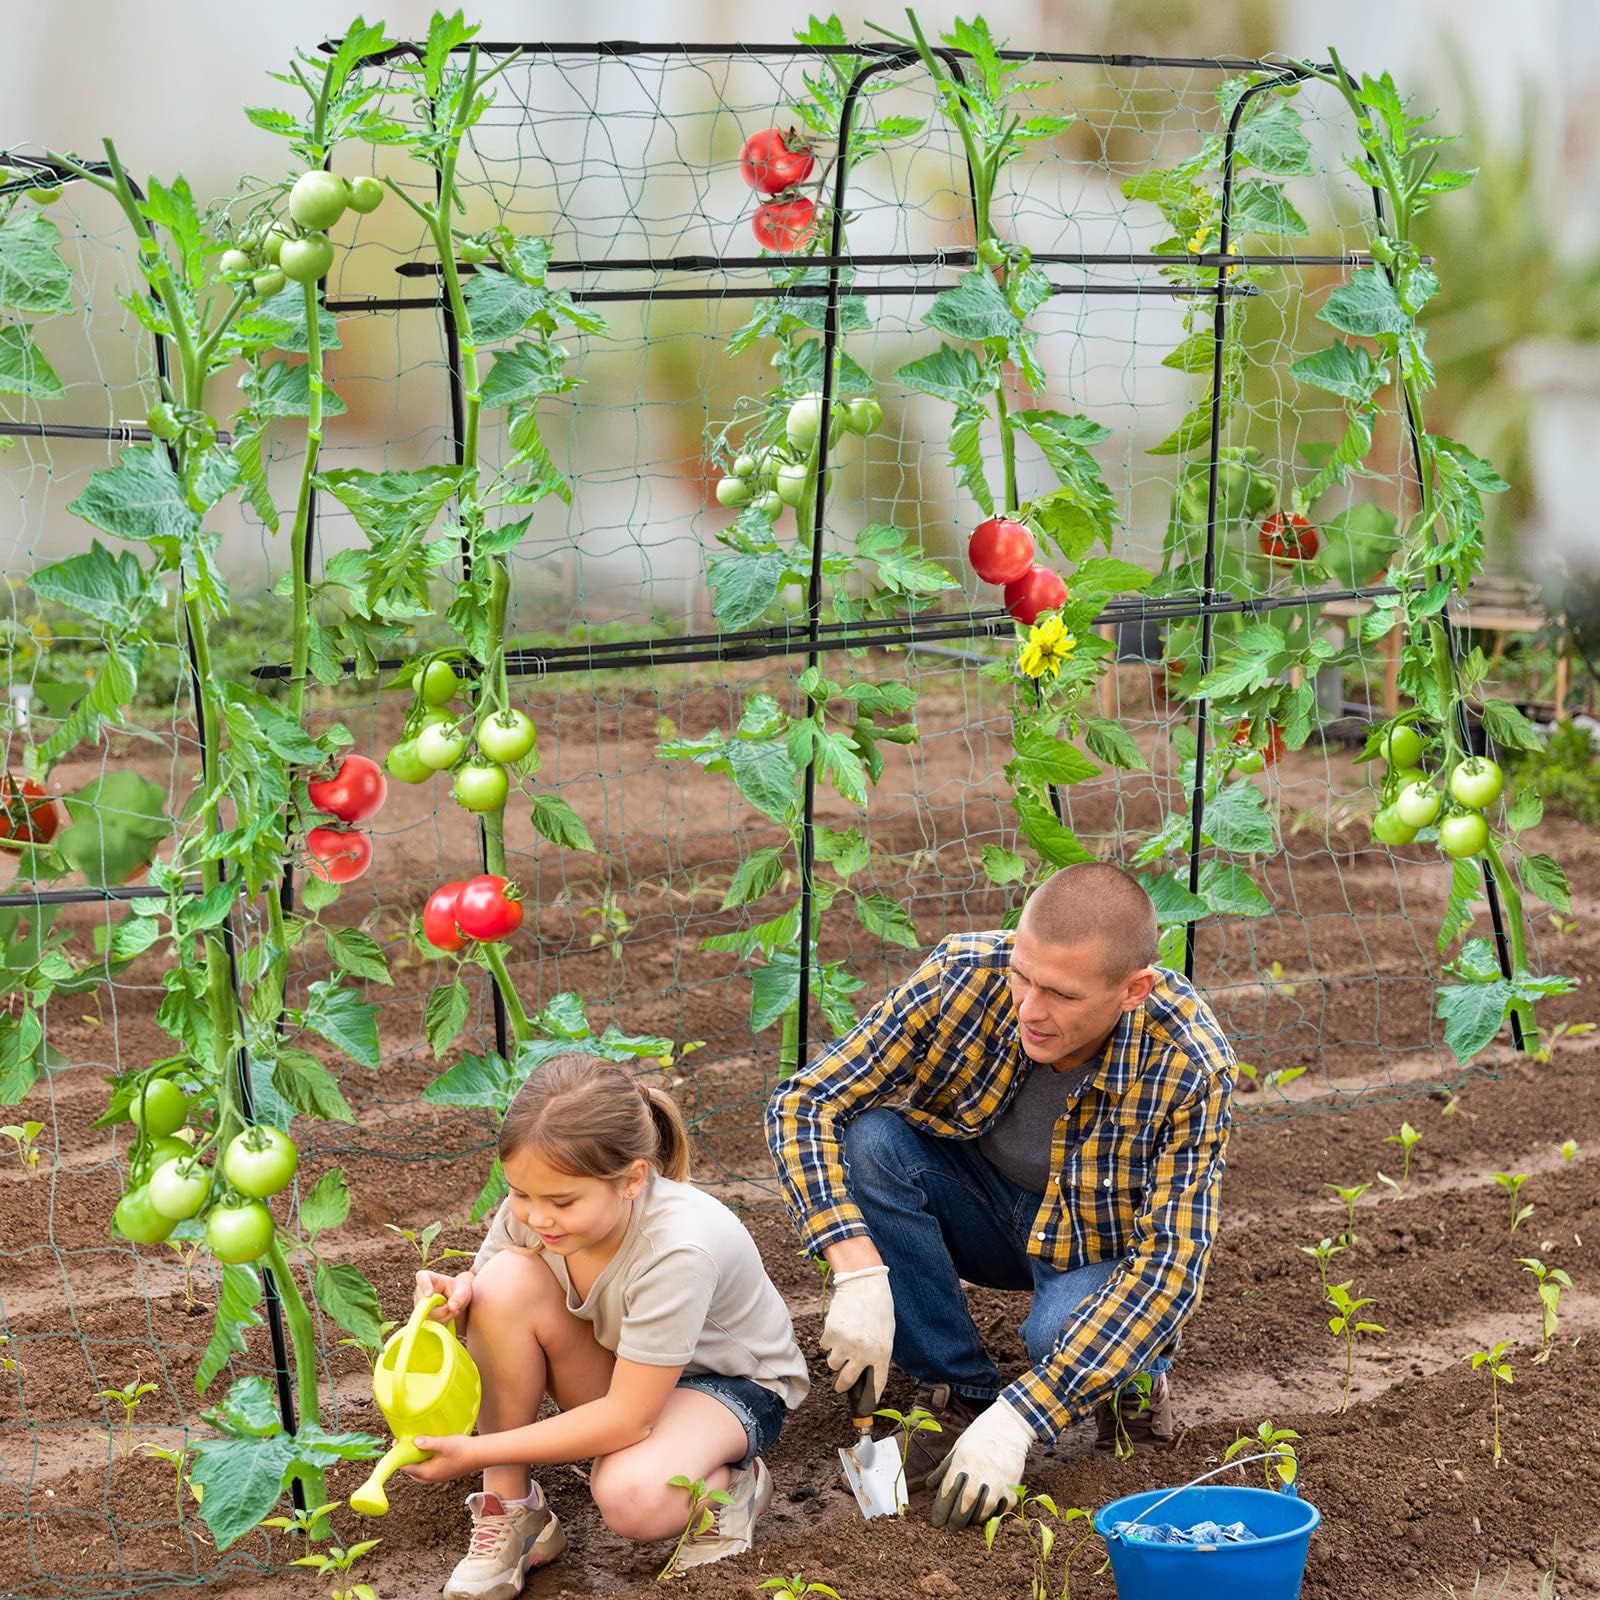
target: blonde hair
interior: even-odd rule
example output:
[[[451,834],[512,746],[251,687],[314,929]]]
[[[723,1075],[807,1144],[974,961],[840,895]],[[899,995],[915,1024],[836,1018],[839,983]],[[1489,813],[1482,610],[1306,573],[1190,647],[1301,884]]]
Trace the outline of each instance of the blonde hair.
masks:
[[[685,1181],[691,1172],[688,1133],[680,1110],[667,1091],[634,1077],[617,1064],[584,1054],[570,1053],[549,1058],[527,1080],[508,1106],[500,1132],[499,1151],[502,1161],[520,1151],[535,1147],[555,1168],[572,1176],[613,1180],[622,1178],[634,1161],[643,1159],[672,1180]]]

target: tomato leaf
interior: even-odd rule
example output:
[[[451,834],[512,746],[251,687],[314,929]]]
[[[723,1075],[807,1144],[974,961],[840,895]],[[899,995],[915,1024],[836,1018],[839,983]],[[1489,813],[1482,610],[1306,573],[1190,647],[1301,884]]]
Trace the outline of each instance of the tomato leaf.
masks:
[[[1547,854],[1537,853],[1523,855],[1518,862],[1520,879],[1527,890],[1562,913],[1570,914],[1571,908],[1569,883],[1564,870],[1559,863]]]
[[[356,1118],[336,1079],[314,1055],[297,1047],[279,1046],[273,1065],[270,1082],[274,1090],[292,1111],[322,1120],[354,1125]]]
[[[70,269],[56,252],[62,236],[55,224],[37,210],[26,206],[15,209],[0,224],[0,306],[12,311],[50,315],[69,314],[73,309]]]
[[[1239,131],[1235,147],[1235,160],[1242,165],[1248,165],[1265,174],[1283,177],[1305,175],[1311,172],[1310,145],[1302,129],[1299,111],[1289,101],[1266,102],[1264,109],[1246,121]]]
[[[314,1291],[317,1301],[339,1327],[366,1343],[375,1345],[381,1342],[382,1311],[376,1291],[360,1269],[348,1264],[332,1265],[319,1259],[314,1276]]]
[[[753,552],[735,550],[712,557],[707,563],[707,578],[713,593],[713,610],[722,629],[728,632],[740,631],[759,621],[776,598],[792,563],[787,554],[777,550]]]
[[[441,1057],[460,1032],[468,1013],[470,1001],[467,989],[458,978],[435,987],[429,995],[425,1009],[425,1031],[436,1058]]]
[[[341,1169],[335,1167],[324,1172],[300,1201],[300,1224],[311,1238],[346,1221],[351,1210],[351,1198],[349,1189]]]
[[[1493,1041],[1498,1034],[1514,997],[1511,982],[1497,976],[1487,981],[1441,986],[1436,995],[1436,1015],[1445,1022],[1444,1040],[1463,1066]]]
[[[1052,810],[1029,794],[1018,792],[1015,801],[1023,835],[1045,861],[1056,867],[1095,860],[1094,855],[1084,847],[1072,830],[1056,818]]]
[[[798,956],[794,951],[778,950],[770,955],[766,964],[756,968],[751,977],[752,989],[751,1029],[753,1033],[760,1033],[769,1027],[797,1004],[800,986]]]
[[[129,769],[108,771],[62,799],[71,821],[53,843],[62,856],[94,886],[119,885],[153,859],[157,845],[171,833],[174,824],[168,815],[166,790]],[[225,890],[230,908],[237,891]]]
[[[554,795],[540,794],[533,797],[532,818],[535,829],[543,836],[564,849],[594,852],[597,848],[585,825],[568,802]]]
[[[775,888],[784,870],[783,852],[775,847],[767,847],[754,852],[738,866],[719,909],[727,910],[761,899]],[[818,851],[821,856],[820,841]]]
[[[432,1104],[503,1110],[522,1083],[525,1073],[514,1070],[506,1060],[495,1052],[481,1054],[464,1053],[452,1067],[428,1084],[422,1091],[422,1099]]]
[[[393,983],[382,948],[374,938],[361,929],[326,926],[323,930],[328,954],[335,965],[351,975],[385,985]]]
[[[920,948],[922,941],[906,908],[898,901],[880,890],[869,894],[856,896],[856,915],[861,925],[883,942],[896,944],[913,949]]]
[[[262,1324],[254,1309],[261,1299],[261,1284],[256,1270],[250,1265],[226,1264],[222,1268],[221,1283],[212,1334],[197,1368],[195,1382],[196,1393],[202,1395],[232,1357],[246,1353],[245,1331]]]
[[[32,398],[55,398],[65,392],[61,380],[25,329],[17,326],[0,326],[0,391]]]
[[[982,407],[994,385],[994,378],[988,366],[975,351],[958,349],[942,342],[937,351],[906,364],[896,371],[895,380],[901,385],[946,401],[960,408],[977,409]]]
[[[37,1012],[25,1006],[18,1014],[0,1011],[0,1104],[9,1105],[20,1103],[38,1078],[40,1052],[43,1041],[43,1031]]]
[[[1317,318],[1343,332],[1362,337],[1391,339],[1407,332],[1412,327],[1412,318],[1401,305],[1386,275],[1376,270],[1366,269],[1356,273],[1332,291],[1317,314]]]
[[[1198,881],[1199,893],[1213,912],[1222,915],[1247,916],[1262,916],[1271,914],[1272,906],[1259,886],[1239,864],[1231,862],[1211,860],[1202,864]]]
[[[338,987],[332,980],[321,980],[310,985],[307,1005],[300,1014],[301,1023],[344,1051],[360,1064],[376,1070],[381,1062],[377,1026],[377,1006],[363,1001],[354,990]]]
[[[81,494],[66,508],[97,529],[117,537],[142,542],[190,540],[198,526],[197,516],[187,505],[181,485],[163,449],[131,448],[122,451],[117,467],[93,473]]]
[[[1386,364],[1375,361],[1367,348],[1336,340],[1328,347],[1291,364],[1290,372],[1298,380],[1361,405],[1366,405],[1377,391],[1389,382],[1389,370]]]
[[[938,294],[921,318],[929,326],[957,338],[976,342],[992,338],[1009,339],[1016,333],[1017,320],[995,278],[986,269],[964,273],[953,287]]]
[[[298,1454],[291,1437],[281,1432],[273,1435],[195,1439],[192,1443],[193,1459],[188,1475],[194,1486],[202,1492],[201,1513],[219,1549],[224,1550],[255,1529],[278,1501]]]
[[[1249,233],[1300,237],[1308,234],[1308,227],[1280,185],[1255,179],[1242,179],[1235,184],[1230,222],[1235,233],[1241,235]]]
[[[1204,918],[1211,913],[1212,908],[1205,898],[1189,891],[1186,879],[1175,872],[1168,872],[1155,879],[1141,877],[1139,881],[1149,895],[1155,908],[1158,926],[1163,928],[1181,925]]]
[[[1119,723],[1103,718],[1088,718],[1083,721],[1084,739],[1090,750],[1109,765],[1127,770],[1148,770],[1146,761],[1134,740]]]

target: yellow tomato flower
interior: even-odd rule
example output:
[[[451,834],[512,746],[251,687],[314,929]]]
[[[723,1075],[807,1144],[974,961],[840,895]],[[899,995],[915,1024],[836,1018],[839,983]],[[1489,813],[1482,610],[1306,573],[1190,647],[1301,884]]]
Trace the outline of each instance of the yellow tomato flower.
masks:
[[[1210,224],[1202,224],[1195,232],[1189,241],[1187,248],[1190,253],[1197,254],[1202,252],[1211,232]]]
[[[1076,649],[1076,637],[1067,631],[1059,615],[1054,615],[1032,626],[1019,655],[1019,670],[1027,677],[1037,680],[1047,671],[1054,677],[1058,677],[1061,663]]]

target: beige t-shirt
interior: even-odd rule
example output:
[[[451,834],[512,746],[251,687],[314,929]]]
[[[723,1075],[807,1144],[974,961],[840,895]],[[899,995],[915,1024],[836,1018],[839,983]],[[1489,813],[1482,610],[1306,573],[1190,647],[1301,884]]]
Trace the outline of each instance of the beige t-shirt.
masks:
[[[655,1173],[635,1202],[623,1241],[584,1299],[577,1299],[563,1257],[543,1250],[538,1235],[515,1219],[507,1201],[501,1204],[473,1264],[480,1271],[492,1256],[507,1247],[540,1252],[566,1293],[569,1311],[593,1325],[597,1342],[623,1359],[652,1366],[682,1366],[686,1373],[748,1378],[778,1394],[790,1410],[798,1408],[809,1388],[808,1369],[795,1339],[788,1309],[767,1275],[752,1237],[728,1208],[705,1192]]]

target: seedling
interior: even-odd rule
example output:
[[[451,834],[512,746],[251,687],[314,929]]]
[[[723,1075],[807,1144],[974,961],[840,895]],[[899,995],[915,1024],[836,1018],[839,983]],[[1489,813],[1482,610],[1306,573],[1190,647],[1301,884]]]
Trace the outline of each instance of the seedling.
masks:
[[[473,1256],[473,1252],[450,1248],[442,1249],[436,1256],[432,1251],[432,1246],[443,1226],[442,1222],[434,1221],[417,1231],[390,1224],[383,1225],[407,1240],[417,1255],[420,1269],[426,1272],[435,1261]]]
[[[1522,1185],[1528,1180],[1529,1174],[1498,1172],[1493,1175],[1493,1181],[1507,1191],[1509,1206],[1509,1233],[1514,1235],[1520,1223],[1532,1214],[1535,1208],[1531,1203],[1519,1205],[1519,1196]]]
[[[184,1303],[187,1308],[197,1303],[193,1291],[193,1271],[204,1244],[204,1235],[202,1229],[192,1222],[185,1222],[163,1243],[177,1255],[183,1274],[183,1287]]]
[[[1360,1334],[1382,1334],[1387,1331],[1383,1326],[1358,1319],[1358,1312],[1367,1305],[1375,1303],[1374,1299],[1353,1297],[1351,1292],[1353,1280],[1327,1286],[1327,1298],[1336,1310],[1328,1325],[1331,1333],[1344,1341],[1346,1358],[1343,1393],[1338,1412],[1348,1410],[1351,1397],[1355,1341]]]
[[[1547,1267],[1539,1258],[1519,1258],[1519,1263],[1534,1277],[1541,1306],[1541,1342],[1539,1351],[1533,1359],[1534,1364],[1546,1364],[1550,1358],[1553,1338],[1558,1325],[1558,1308],[1562,1288],[1572,1288],[1572,1279],[1563,1269]]]
[[[583,908],[582,917],[598,917],[601,922],[600,930],[590,935],[589,942],[590,949],[602,945],[607,946],[612,962],[622,960],[622,941],[631,930],[633,925],[612,891],[608,890],[603,893],[601,905]]]
[[[1297,986],[1294,982],[1286,981],[1284,977],[1284,969],[1281,962],[1275,960],[1263,980],[1263,986],[1270,991],[1287,998],[1293,997],[1297,990]]]
[[[1138,1416],[1150,1409],[1153,1380],[1149,1373],[1139,1373],[1118,1389],[1113,1396],[1112,1403],[1115,1431],[1113,1445],[1114,1458],[1120,1460],[1131,1459],[1134,1453],[1131,1439],[1126,1428],[1122,1407],[1122,1394],[1131,1391],[1138,1399],[1133,1415]]]
[[[1502,1384],[1509,1386],[1513,1383],[1512,1367],[1505,1353],[1517,1342],[1513,1338],[1496,1343],[1490,1350],[1473,1352],[1468,1358],[1474,1371],[1488,1366],[1491,1386],[1493,1464],[1498,1468],[1504,1463],[1498,1426],[1499,1420],[1498,1387]]]
[[[96,1392],[96,1397],[121,1406],[124,1417],[125,1433],[123,1454],[125,1459],[132,1453],[132,1422],[135,1411],[146,1396],[158,1392],[158,1386],[152,1382],[142,1381],[137,1376],[121,1389],[108,1388]]]
[[[829,1585],[819,1582],[807,1582],[802,1574],[798,1573],[788,1577],[775,1577],[762,1582],[758,1588],[775,1591],[785,1600],[804,1600],[808,1596],[819,1595],[831,1600],[842,1600],[836,1590]]]
[[[1273,1070],[1263,1074],[1252,1064],[1241,1062],[1237,1064],[1237,1071],[1251,1089],[1257,1089],[1264,1093],[1274,1088],[1280,1088],[1305,1074],[1308,1069],[1304,1065]]]
[[[371,1370],[375,1370],[375,1365],[389,1336],[399,1324],[394,1320],[384,1320],[380,1324],[376,1342],[369,1342],[358,1336],[348,1337],[337,1341],[337,1347],[349,1347],[357,1349],[363,1356]]]
[[[718,1507],[733,1504],[733,1496],[725,1490],[709,1490],[703,1480],[677,1475],[668,1480],[668,1487],[680,1488],[688,1492],[690,1500],[688,1516],[665,1565],[657,1575],[657,1582],[664,1581],[674,1573],[682,1550],[688,1541],[709,1531],[715,1523]]]
[[[1321,1295],[1326,1299],[1328,1291],[1327,1271],[1329,1262],[1333,1256],[1348,1248],[1347,1240],[1335,1241],[1324,1236],[1316,1245],[1299,1247],[1300,1251],[1316,1259],[1319,1275],[1319,1284]]]
[[[183,1502],[183,1490],[186,1484],[197,1503],[201,1500],[199,1493],[187,1476],[189,1450],[181,1445],[175,1449],[170,1449],[148,1441],[143,1441],[137,1446],[138,1452],[150,1458],[164,1460],[173,1466],[175,1471],[175,1508],[177,1520],[181,1527],[184,1523]],[[202,1534],[195,1530],[196,1536],[207,1542]]]
[[[12,1344],[11,1336],[5,1335],[0,1335],[0,1372],[12,1373],[21,1376],[25,1376],[25,1368],[22,1363],[13,1356],[7,1353],[6,1347]]]
[[[1580,1023],[1572,1024],[1560,1023],[1543,1032],[1543,1039],[1539,1047],[1534,1053],[1534,1059],[1543,1064],[1548,1064],[1551,1060],[1557,1045],[1563,1038],[1570,1039],[1581,1037],[1595,1031],[1597,1025],[1593,1023]]]
[[[364,1582],[350,1582],[350,1569],[380,1543],[380,1538],[358,1542],[347,1548],[335,1546],[297,1558],[291,1564],[315,1568],[322,1579],[332,1577],[333,1583],[329,1591],[329,1600],[378,1600],[373,1586]]]
[[[1018,1527],[1030,1544],[1033,1555],[1030,1600],[1070,1600],[1071,1563],[1080,1551],[1098,1537],[1093,1528],[1093,1513],[1080,1507],[1059,1508],[1050,1495],[1029,1493],[1024,1485],[1016,1485],[1016,1504],[985,1522],[985,1547],[991,1551],[997,1534],[1008,1521]],[[1059,1582],[1050,1574],[1051,1557],[1074,1524],[1085,1524],[1073,1531],[1078,1535],[1067,1549],[1059,1571]]]
[[[1580,1146],[1574,1138],[1568,1138],[1556,1147],[1564,1163],[1571,1163],[1579,1153]]]
[[[1254,1436],[1239,1435],[1226,1449],[1223,1458],[1225,1463],[1247,1450],[1272,1453],[1270,1458],[1261,1463],[1267,1488],[1271,1490],[1290,1487],[1297,1480],[1298,1460],[1293,1441],[1299,1440],[1300,1436],[1295,1430],[1273,1427],[1269,1419],[1260,1422]]]
[[[897,1484],[904,1484],[908,1453],[913,1436],[922,1432],[942,1432],[942,1425],[924,1408],[914,1408],[908,1413],[902,1413],[892,1408],[879,1408],[873,1415],[893,1422],[900,1429],[900,1463]],[[897,1514],[904,1515],[903,1506]]]
[[[308,1540],[323,1537],[326,1517],[343,1502],[333,1501],[313,1508],[297,1509],[291,1516],[276,1516],[263,1519],[258,1526],[303,1536]]]
[[[1347,1246],[1353,1245],[1356,1241],[1354,1221],[1356,1203],[1371,1187],[1370,1182],[1348,1187],[1329,1183],[1324,1186],[1330,1189],[1345,1203],[1347,1211],[1347,1228],[1343,1237],[1343,1243]]]
[[[29,1121],[20,1125],[0,1125],[0,1135],[11,1140],[26,1172],[31,1176],[37,1175],[40,1153],[34,1144],[43,1129],[43,1124],[37,1121]]]
[[[1395,1190],[1396,1198],[1403,1197],[1409,1181],[1409,1170],[1412,1150],[1421,1140],[1422,1136],[1409,1122],[1403,1121],[1398,1134],[1386,1136],[1384,1142],[1399,1145],[1402,1151],[1403,1161],[1402,1173],[1398,1181],[1390,1178],[1381,1172],[1377,1174],[1379,1181]]]

